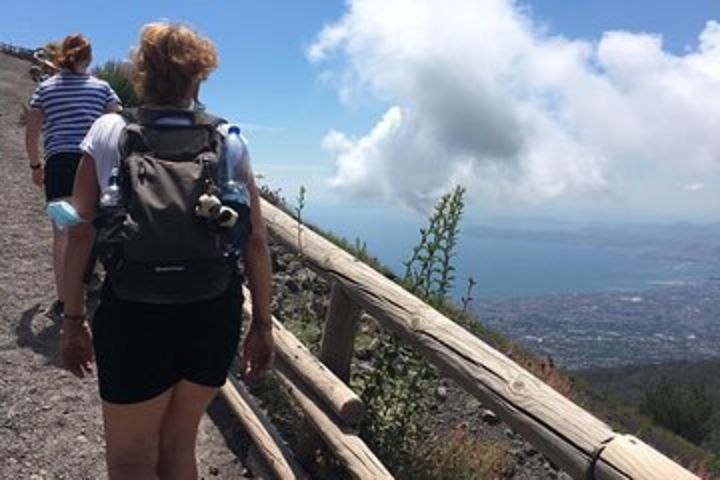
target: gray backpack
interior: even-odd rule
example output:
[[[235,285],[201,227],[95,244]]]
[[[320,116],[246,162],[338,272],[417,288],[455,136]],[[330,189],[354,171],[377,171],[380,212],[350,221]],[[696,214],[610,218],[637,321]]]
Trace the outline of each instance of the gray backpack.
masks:
[[[121,114],[127,122],[119,147],[121,160],[118,171],[118,179],[122,200],[119,206],[101,210],[95,223],[97,231],[96,248],[107,272],[109,284],[116,296],[126,300],[157,304],[187,303],[216,297],[227,289],[238,260],[226,256],[223,247],[224,232],[218,230],[206,220],[195,215],[195,207],[201,194],[218,194],[221,152],[224,138],[216,129],[224,120],[202,112],[181,110],[161,111],[140,108],[124,110]],[[168,124],[157,120],[169,116],[185,116],[191,121],[186,125]]]

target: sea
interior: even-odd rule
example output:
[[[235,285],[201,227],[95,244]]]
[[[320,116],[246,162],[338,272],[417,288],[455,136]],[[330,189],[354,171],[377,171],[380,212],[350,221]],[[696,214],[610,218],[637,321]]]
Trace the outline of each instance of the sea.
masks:
[[[476,282],[471,292],[472,298],[489,300],[558,294],[624,291],[640,291],[666,285],[680,285],[717,277],[720,273],[720,267],[716,258],[686,258],[676,248],[668,249],[669,240],[652,245],[654,237],[652,228],[643,230],[649,241],[630,234],[627,226],[604,226],[597,242],[587,232],[588,226],[569,223],[533,221],[531,228],[527,228],[527,222],[502,220],[502,225],[463,223],[453,263],[456,269],[452,296],[459,300],[465,294],[470,277]],[[342,236],[352,243],[356,241],[365,242],[370,253],[400,276],[405,272],[405,265],[420,237],[420,228],[425,227],[428,220],[416,214],[383,207],[343,209],[316,206],[304,214],[310,223]],[[682,243],[682,226],[678,226],[671,239],[675,244]],[[694,250],[695,238],[687,238],[688,250]],[[673,229],[664,225],[660,231],[665,235]],[[709,241],[720,238],[709,234]]]
[[[572,370],[712,357],[717,356],[720,331],[717,321],[716,298],[720,277],[720,225],[658,224],[615,225],[540,219],[504,219],[497,221],[463,221],[453,263],[456,277],[451,295],[459,303],[467,294],[468,279],[472,277],[476,283],[470,293],[470,305],[484,324],[518,341],[537,354],[552,357],[559,366]],[[400,276],[428,220],[422,216],[389,208],[346,207],[340,214],[335,207],[315,208],[307,211],[305,217],[312,224],[346,238],[351,243],[366,242],[368,252]]]

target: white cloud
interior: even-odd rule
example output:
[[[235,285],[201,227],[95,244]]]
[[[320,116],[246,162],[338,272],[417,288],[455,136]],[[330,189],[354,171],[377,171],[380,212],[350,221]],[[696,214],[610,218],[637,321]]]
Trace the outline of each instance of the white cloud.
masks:
[[[720,23],[708,21],[696,47],[679,56],[663,50],[661,36],[626,32],[607,32],[595,43],[546,34],[516,3],[508,0],[350,0],[342,18],[322,30],[307,53],[310,60],[324,66],[321,77],[334,83],[345,103],[383,102],[389,107],[370,132],[358,137],[331,130],[322,143],[334,156],[337,168],[329,183],[347,194],[386,196],[421,209],[456,182],[464,183],[473,197],[496,205],[516,201],[536,203],[546,200],[607,192],[620,196],[632,190],[633,179],[646,175],[673,175],[677,170],[692,173],[719,169],[720,155]]]
[[[698,183],[693,183],[683,186],[683,190],[690,192],[698,192],[704,189],[705,188],[705,184],[701,182],[696,182]]]

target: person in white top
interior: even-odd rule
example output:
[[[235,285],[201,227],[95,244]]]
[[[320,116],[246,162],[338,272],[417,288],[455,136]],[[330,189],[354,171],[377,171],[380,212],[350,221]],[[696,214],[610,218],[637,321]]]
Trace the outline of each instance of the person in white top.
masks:
[[[65,266],[65,310],[60,349],[64,366],[80,377],[90,373],[94,359],[97,365],[105,431],[107,464],[110,479],[197,479],[195,441],[201,416],[225,380],[238,343],[242,295],[239,282],[231,282],[227,292],[216,298],[181,304],[156,304],[128,301],[115,294],[107,279],[91,328],[86,320],[82,289],[82,277],[95,235],[92,223],[87,222],[71,227]],[[162,22],[145,25],[134,56],[135,85],[144,106],[179,110],[191,108],[200,84],[218,64],[216,49],[210,41],[184,26]],[[253,379],[271,365],[274,349],[270,308],[271,272],[267,235],[261,212],[257,187],[250,175],[250,217],[252,232],[243,256],[244,268],[252,298],[253,312],[251,324],[244,341],[242,369],[246,379]],[[119,162],[118,141],[125,127],[123,117],[109,113],[97,120],[82,143],[83,155],[79,165],[71,202],[82,218],[90,221],[95,217],[101,189],[106,185],[110,169]]]

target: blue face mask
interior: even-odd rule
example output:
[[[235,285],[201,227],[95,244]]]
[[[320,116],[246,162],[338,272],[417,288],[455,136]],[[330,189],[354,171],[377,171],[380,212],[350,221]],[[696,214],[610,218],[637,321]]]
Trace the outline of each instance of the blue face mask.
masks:
[[[47,205],[46,212],[59,228],[76,225],[83,222],[76,209],[68,202],[63,200],[49,202]]]

